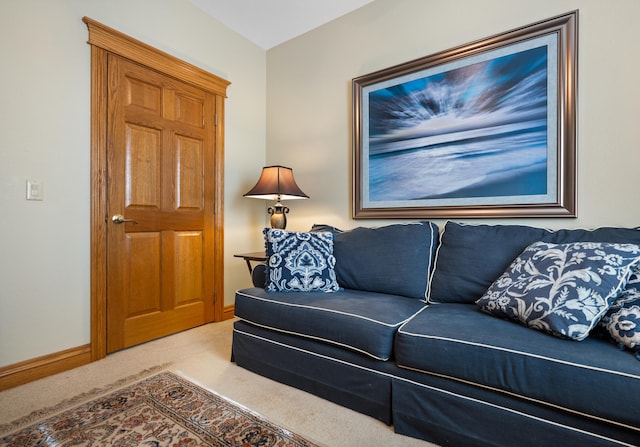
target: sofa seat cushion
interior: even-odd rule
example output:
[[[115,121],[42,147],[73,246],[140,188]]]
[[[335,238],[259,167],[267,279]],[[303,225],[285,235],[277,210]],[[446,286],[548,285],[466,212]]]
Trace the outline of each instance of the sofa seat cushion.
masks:
[[[472,305],[447,303],[429,305],[398,329],[395,346],[395,359],[400,367],[425,372],[508,393],[519,397],[620,424],[635,426],[639,423],[640,368],[635,358],[622,351],[612,349],[610,343],[604,340],[588,338],[580,342],[562,339],[529,329],[516,323],[495,318],[482,313]]]
[[[394,336],[399,326],[424,307],[425,303],[408,297],[344,289],[329,294],[309,292],[289,293],[283,292],[269,293],[259,287],[236,291],[235,306],[235,315],[243,320],[262,327],[319,340],[337,345],[363,353],[380,360],[388,360],[392,354]]]

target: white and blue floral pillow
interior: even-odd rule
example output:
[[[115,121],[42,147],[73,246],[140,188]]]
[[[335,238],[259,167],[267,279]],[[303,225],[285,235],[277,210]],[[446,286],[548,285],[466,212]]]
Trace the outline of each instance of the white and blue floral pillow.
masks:
[[[640,360],[640,267],[636,267],[629,279],[626,287],[614,302],[601,320],[600,325],[606,329],[611,337],[622,349],[626,348],[634,352],[636,357]]]
[[[278,229],[264,228],[266,254],[268,258],[265,288],[266,292],[309,292],[314,291],[331,292],[339,290],[335,272],[335,258],[333,252],[333,234],[329,232],[295,232]]]
[[[640,245],[592,242],[579,242],[563,244],[537,242],[530,245],[515,259],[507,270],[492,284],[484,295],[476,302],[482,310],[493,315],[517,321],[531,328],[543,331],[559,337],[580,340],[586,338],[624,288],[634,268],[640,261]]]

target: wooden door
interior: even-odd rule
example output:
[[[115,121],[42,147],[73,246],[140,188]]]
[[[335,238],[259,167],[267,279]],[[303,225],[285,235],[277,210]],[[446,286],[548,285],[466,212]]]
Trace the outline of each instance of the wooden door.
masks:
[[[214,248],[215,167],[215,97],[210,93],[117,56],[108,55],[107,177],[108,181],[107,268],[107,352],[111,352],[206,323],[214,320]]]

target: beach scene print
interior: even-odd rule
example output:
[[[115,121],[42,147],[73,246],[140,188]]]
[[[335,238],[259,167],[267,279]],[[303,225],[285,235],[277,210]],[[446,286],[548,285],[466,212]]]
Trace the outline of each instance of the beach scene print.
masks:
[[[429,199],[458,199],[512,196],[534,196],[547,194],[548,176],[548,103],[547,46],[542,46],[506,55],[368,92],[368,201],[413,201]]]

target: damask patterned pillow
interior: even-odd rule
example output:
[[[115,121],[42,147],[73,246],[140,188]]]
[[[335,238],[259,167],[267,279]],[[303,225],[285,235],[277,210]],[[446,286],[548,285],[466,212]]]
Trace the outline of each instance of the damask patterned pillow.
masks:
[[[629,279],[626,287],[620,295],[614,302],[599,324],[606,329],[613,340],[618,343],[621,349],[627,348],[635,353],[636,358],[640,359],[640,267],[636,267]]]
[[[624,244],[589,242],[579,242],[564,244],[537,242],[527,247],[501,276],[492,284],[484,295],[476,302],[482,310],[490,314],[517,321],[531,328],[543,331],[559,337],[582,341],[606,312],[625,286],[631,273],[640,260],[640,246],[633,244]]]
[[[268,257],[265,288],[266,292],[307,292],[314,291],[331,292],[339,290],[334,269],[335,265],[335,259],[333,253],[333,234],[329,232],[295,232],[277,229],[265,228],[264,232],[266,253]]]

